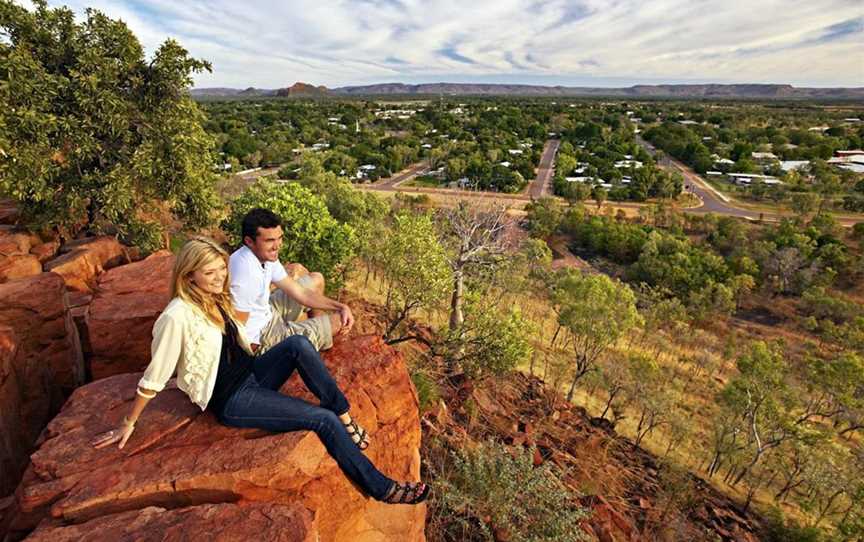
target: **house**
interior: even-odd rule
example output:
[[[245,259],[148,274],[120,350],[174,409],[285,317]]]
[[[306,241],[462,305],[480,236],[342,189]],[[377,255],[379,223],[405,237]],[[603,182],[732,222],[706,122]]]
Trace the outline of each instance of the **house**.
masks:
[[[839,150],[835,152],[837,157],[847,157],[859,155],[864,155],[864,150]]]
[[[575,177],[567,177],[564,179],[568,182],[589,183],[593,183],[596,179],[595,177],[587,176],[577,176]]]
[[[700,124],[696,121],[690,120],[681,120],[677,123],[684,125],[696,125]]]
[[[827,126],[817,126],[809,128],[808,127],[808,131],[817,132],[824,132],[826,131],[831,127]]]
[[[509,161],[502,161],[504,162],[500,162],[499,165],[510,168],[511,164]]]
[[[707,170],[706,175],[711,176],[720,176],[724,175],[724,173],[719,171],[708,171]]]
[[[523,154],[523,150],[519,149],[508,149],[508,153],[512,155],[519,155]]]
[[[759,180],[768,185],[776,185],[783,184],[780,180],[774,177],[758,174],[730,173],[726,176],[735,184],[741,186],[746,186],[752,184],[752,182]]]
[[[809,166],[810,162],[809,160],[790,160],[788,161],[782,161],[780,164],[782,170],[787,172],[795,170],[800,170],[805,169]]]
[[[614,163],[614,167],[619,168],[631,168],[638,169],[642,167],[643,163],[640,161],[630,159],[626,160],[617,161]]]
[[[421,147],[427,149],[431,149],[432,147],[432,145],[427,143],[422,145],[421,146]]]
[[[777,160],[778,158],[776,155],[770,152],[752,152],[751,157],[756,160],[762,161],[773,160]]]
[[[717,166],[727,165],[730,166],[734,165],[736,163],[732,160],[727,158],[722,158],[715,160],[714,165]]]
[[[312,145],[312,150],[314,151],[318,151],[322,150],[327,149],[330,147],[330,143],[316,143]]]

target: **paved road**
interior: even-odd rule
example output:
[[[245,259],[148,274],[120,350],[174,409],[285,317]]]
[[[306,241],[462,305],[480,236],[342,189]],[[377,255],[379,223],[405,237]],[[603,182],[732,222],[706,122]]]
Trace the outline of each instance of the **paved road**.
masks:
[[[386,179],[381,179],[370,185],[364,187],[375,190],[391,190],[399,187],[399,185],[421,175],[429,172],[430,170],[428,163],[424,161],[411,165],[406,169]]]
[[[546,141],[538,167],[536,177],[527,188],[525,191],[531,199],[538,199],[552,193],[551,180],[554,173],[554,163],[560,143],[559,139],[551,139]]]
[[[789,214],[785,214],[774,212],[760,212],[736,206],[735,200],[723,194],[709,184],[690,168],[681,162],[669,156],[664,153],[664,157],[658,162],[658,166],[679,172],[684,178],[685,184],[691,192],[698,196],[702,203],[699,207],[689,208],[685,212],[704,214],[711,213],[721,215],[740,217],[752,220],[778,221],[782,218],[793,216]],[[837,221],[842,225],[850,227],[862,219],[849,216],[836,216]],[[636,140],[641,145],[653,156],[657,153],[657,149],[637,135]]]

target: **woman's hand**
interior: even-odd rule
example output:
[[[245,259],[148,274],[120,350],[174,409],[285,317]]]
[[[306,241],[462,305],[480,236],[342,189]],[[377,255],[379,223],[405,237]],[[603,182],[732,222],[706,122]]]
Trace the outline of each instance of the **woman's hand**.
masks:
[[[118,449],[123,449],[123,448],[133,432],[135,427],[135,422],[129,422],[125,417],[123,422],[118,428],[101,434],[91,441],[91,444],[96,448],[102,448],[119,441]]]

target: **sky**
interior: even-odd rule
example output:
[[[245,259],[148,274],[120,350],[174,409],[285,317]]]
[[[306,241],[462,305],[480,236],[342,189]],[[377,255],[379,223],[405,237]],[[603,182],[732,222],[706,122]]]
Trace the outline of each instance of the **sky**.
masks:
[[[65,5],[82,15],[89,6],[128,23],[150,55],[167,38],[175,38],[195,57],[211,61],[214,72],[197,76],[194,87],[281,88],[298,81],[331,87],[390,82],[415,83],[442,82],[498,83],[610,87],[671,83],[780,83],[814,87],[864,87],[864,0],[533,0],[416,0],[297,1],[293,0],[74,0],[49,2],[49,6]]]

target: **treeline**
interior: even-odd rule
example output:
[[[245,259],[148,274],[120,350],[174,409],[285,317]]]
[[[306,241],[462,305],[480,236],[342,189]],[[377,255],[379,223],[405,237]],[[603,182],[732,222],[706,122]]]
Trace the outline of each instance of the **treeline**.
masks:
[[[691,466],[741,492],[746,509],[757,495],[767,493],[778,508],[794,504],[809,517],[804,526],[778,521],[779,540],[821,539],[820,526],[830,523],[838,540],[854,540],[864,532],[862,457],[859,437],[864,425],[864,308],[842,291],[860,284],[862,272],[861,233],[843,231],[827,213],[774,225],[750,225],[730,217],[687,217],[659,207],[645,212],[636,223],[588,213],[580,207],[559,208],[550,200],[540,200],[529,209],[528,228],[535,236],[565,235],[576,253],[590,259],[607,273],[619,276],[632,288],[641,320],[610,359],[599,359],[587,373],[576,356],[574,373],[586,372],[585,393],[600,400],[600,415],[617,424],[627,420],[638,444],[658,431],[664,435],[666,454],[683,447],[685,457],[698,457]],[[797,314],[787,325],[808,337],[799,342],[747,341],[721,323],[743,310],[758,310],[762,303],[789,303]],[[618,306],[619,322],[630,320],[626,310]],[[703,395],[714,395],[713,404],[700,405]],[[566,330],[567,319],[558,311],[558,323]],[[593,322],[604,327],[602,315],[593,314]]]

